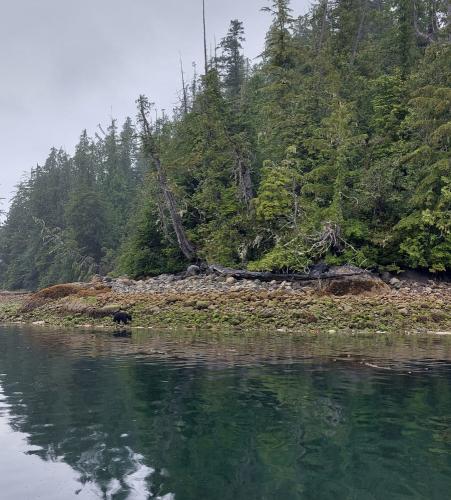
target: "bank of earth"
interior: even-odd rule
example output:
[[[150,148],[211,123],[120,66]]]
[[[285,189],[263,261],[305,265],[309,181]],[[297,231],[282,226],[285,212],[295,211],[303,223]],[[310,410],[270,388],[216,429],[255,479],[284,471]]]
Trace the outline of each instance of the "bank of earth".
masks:
[[[115,279],[96,277],[89,283],[75,283],[55,286],[33,293],[20,293],[0,292],[0,322],[45,324],[57,326],[114,328],[111,316],[120,309],[133,314],[133,327],[162,328],[193,328],[219,330],[270,330],[282,332],[350,332],[354,331],[423,333],[425,332],[451,334],[451,283],[444,281],[390,277],[383,278],[367,273],[354,276],[303,281],[268,281],[241,279],[212,274],[189,276],[164,275],[139,281],[122,278]]]

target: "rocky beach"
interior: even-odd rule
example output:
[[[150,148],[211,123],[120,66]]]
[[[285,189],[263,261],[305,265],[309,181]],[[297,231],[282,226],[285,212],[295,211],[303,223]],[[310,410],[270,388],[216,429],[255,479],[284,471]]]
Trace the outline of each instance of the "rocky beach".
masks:
[[[376,333],[407,332],[451,334],[451,284],[446,281],[408,273],[398,276],[387,274],[380,276],[366,271],[344,266],[316,276],[307,276],[303,279],[274,279],[263,274],[263,279],[240,279],[241,272],[225,269],[202,271],[194,267],[179,275],[164,275],[136,281],[128,278],[113,278],[97,276],[89,283],[75,283],[55,286],[33,293],[12,293],[4,292],[0,294],[0,321],[6,322],[91,328],[113,328],[112,315],[121,309],[133,315],[133,328],[192,328],[216,330],[270,330],[278,332],[341,332],[368,331]]]

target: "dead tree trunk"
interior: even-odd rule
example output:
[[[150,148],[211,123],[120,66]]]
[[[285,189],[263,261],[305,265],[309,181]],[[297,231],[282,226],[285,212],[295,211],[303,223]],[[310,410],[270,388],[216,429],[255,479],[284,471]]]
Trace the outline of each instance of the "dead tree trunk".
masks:
[[[246,154],[243,154],[243,149],[245,149],[239,140],[238,141],[228,129],[226,125],[223,122],[223,130],[228,141],[233,151],[235,158],[235,177],[238,187],[240,197],[249,211],[254,194],[250,165],[250,161]]]
[[[187,91],[183,66],[183,62],[181,56],[180,57],[180,66],[181,74],[182,86],[183,90],[182,91],[183,109],[185,116],[188,112],[188,100]]]
[[[142,129],[142,139],[145,151],[155,166],[156,170],[158,184],[163,197],[164,203],[170,217],[172,227],[175,233],[179,247],[186,258],[190,261],[194,260],[196,256],[196,252],[194,246],[189,240],[185,232],[183,225],[172,190],[170,189],[167,177],[166,172],[161,162],[157,146],[148,117],[149,103],[145,96],[141,96],[138,101],[140,118]]]
[[[157,169],[158,180],[171,220],[174,231],[175,232],[180,249],[186,258],[190,261],[194,260],[196,255],[194,247],[187,237],[183,226],[181,218],[177,209],[177,206],[174,195],[168,185],[166,174],[161,164],[159,159],[155,158],[153,159]]]
[[[205,2],[205,0],[203,0],[203,30],[204,50],[204,63],[205,75],[207,75],[208,71],[208,66],[207,45],[206,24]]]
[[[249,166],[247,161],[242,156],[239,151],[235,150],[236,158],[237,171],[238,183],[240,195],[244,203],[249,210],[251,202],[253,196],[253,187],[251,175]]]
[[[370,273],[366,270],[351,266],[343,266],[342,268],[330,269],[318,272],[302,273],[285,273],[259,272],[255,272],[244,270],[239,270],[217,265],[209,265],[208,272],[225,277],[232,277],[238,279],[242,279],[253,280],[258,279],[262,281],[314,281],[319,279],[345,279],[350,277],[370,275]]]

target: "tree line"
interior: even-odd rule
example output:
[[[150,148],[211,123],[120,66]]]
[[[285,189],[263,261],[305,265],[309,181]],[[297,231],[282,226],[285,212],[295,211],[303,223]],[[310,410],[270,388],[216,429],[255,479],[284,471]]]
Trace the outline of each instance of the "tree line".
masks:
[[[205,58],[205,70],[188,81],[181,65],[180,102],[170,116],[157,114],[147,96],[138,97],[136,124],[129,118],[120,128],[115,121],[91,138],[83,131],[73,156],[53,148],[45,164],[34,168],[28,178],[20,183],[0,232],[0,284],[6,288],[34,288],[60,282],[85,279],[95,273],[126,274],[135,277],[179,271],[191,262],[207,262],[256,270],[302,271],[318,261],[333,264],[352,263],[370,268],[394,271],[409,268],[443,272],[451,269],[451,185],[450,142],[451,66],[449,2],[441,0],[321,0],[314,3],[307,15],[294,16],[289,0],[272,0],[263,9],[272,19],[261,57],[254,65],[243,54],[244,25],[235,19],[209,59]]]

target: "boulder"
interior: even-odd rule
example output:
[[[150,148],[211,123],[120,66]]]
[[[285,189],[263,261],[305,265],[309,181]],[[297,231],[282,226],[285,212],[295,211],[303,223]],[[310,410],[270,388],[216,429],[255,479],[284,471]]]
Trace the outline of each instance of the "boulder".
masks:
[[[389,284],[393,287],[397,289],[399,289],[401,286],[401,282],[398,278],[392,277],[394,278],[390,279]]]
[[[387,284],[390,284],[390,280],[394,277],[388,272],[384,271],[385,272],[382,272],[380,276],[382,280],[383,281]]]
[[[187,269],[185,274],[189,277],[199,275],[201,272],[201,270],[199,266],[195,265],[190,265]]]

